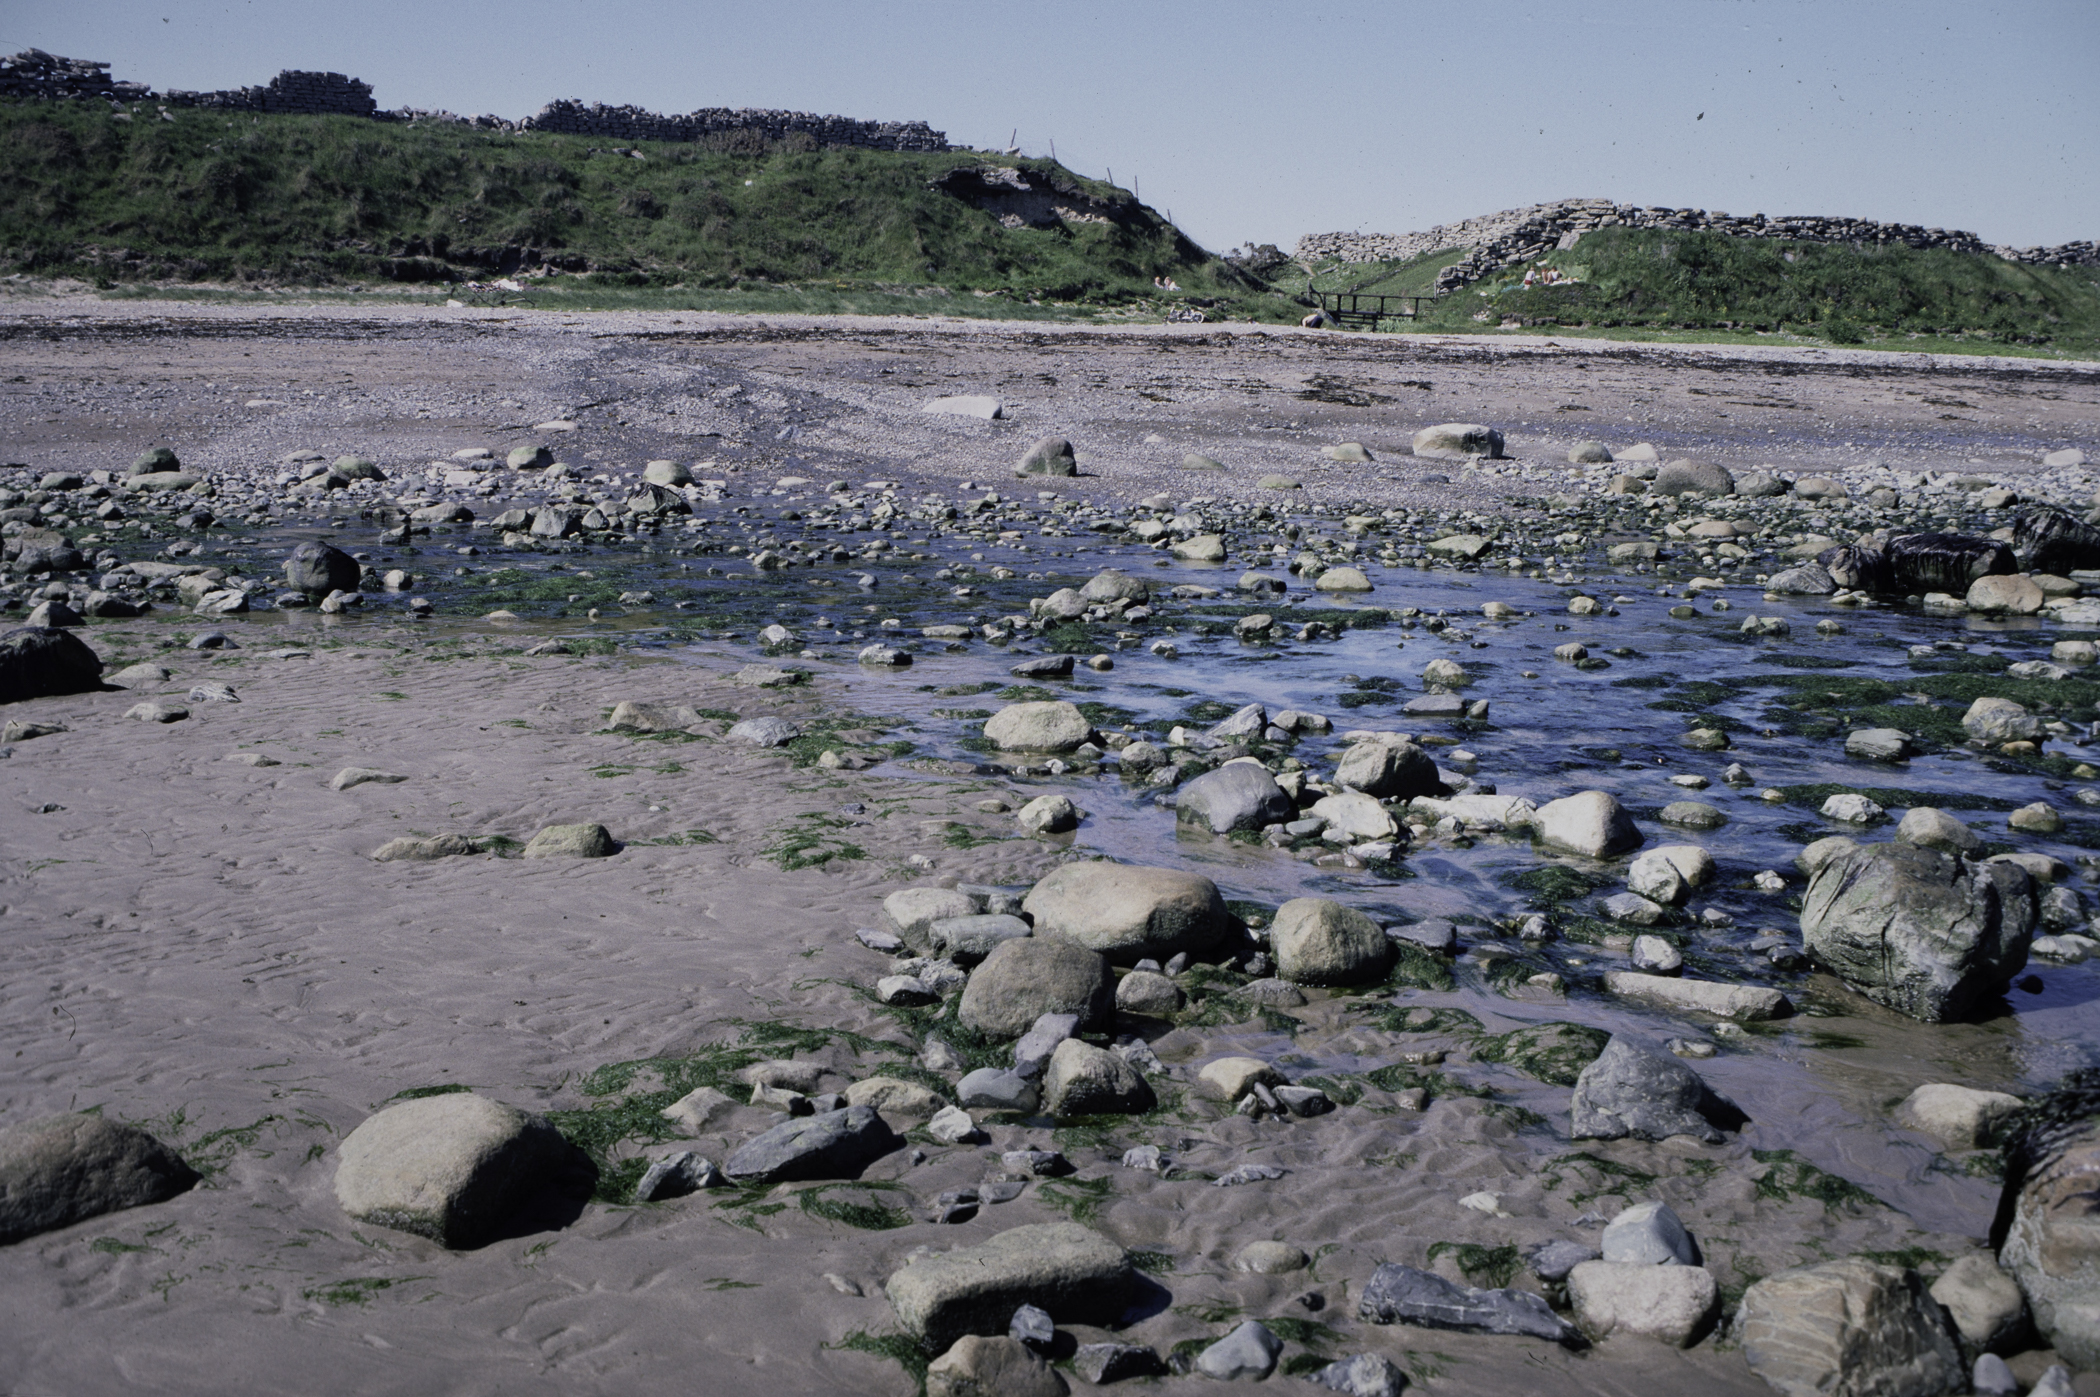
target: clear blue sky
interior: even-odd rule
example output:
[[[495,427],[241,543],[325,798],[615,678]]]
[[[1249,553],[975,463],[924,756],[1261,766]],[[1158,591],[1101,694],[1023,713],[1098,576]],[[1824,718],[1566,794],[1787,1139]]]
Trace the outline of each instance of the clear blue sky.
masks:
[[[2100,1],[1681,0],[1262,3],[1155,4],[1052,0],[912,3],[508,0],[0,0],[0,45],[112,61],[116,76],[200,90],[262,83],[284,67],[339,70],[372,82],[379,103],[523,117],[558,96],[682,112],[702,106],[759,106],[929,122],[959,144],[1022,147],[1131,186],[1211,249],[1336,229],[1396,232],[1570,195],[1745,213],[1843,214],[1963,229],[2018,246],[2100,237],[2100,186],[2093,149],[2100,122]]]

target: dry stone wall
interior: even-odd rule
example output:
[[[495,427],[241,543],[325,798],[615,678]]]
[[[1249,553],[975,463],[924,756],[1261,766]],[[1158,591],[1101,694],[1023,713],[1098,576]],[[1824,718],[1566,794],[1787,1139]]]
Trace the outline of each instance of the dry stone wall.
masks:
[[[1403,235],[1332,233],[1306,235],[1296,246],[1299,260],[1359,262],[1405,260],[1455,246],[1470,249],[1464,258],[1439,272],[1435,287],[1439,294],[1575,244],[1582,234],[1603,227],[1666,228],[1795,241],[1909,246],[1991,254],[2029,264],[2100,264],[2100,247],[2090,240],[2053,247],[2020,249],[1988,245],[1969,232],[1841,217],[1795,216],[1773,218],[1760,214],[1743,217],[1703,210],[1623,205],[1600,199],[1571,199],[1510,210]]]
[[[117,103],[159,101],[162,105],[259,112],[351,115],[400,122],[437,121],[498,130],[539,130],[637,140],[693,142],[718,133],[749,132],[774,141],[792,134],[807,134],[817,146],[939,152],[951,149],[943,134],[922,122],[877,122],[783,110],[707,108],[681,115],[661,115],[638,108],[557,100],[520,123],[492,116],[462,117],[449,112],[418,109],[378,110],[369,84],[339,73],[286,70],[265,86],[212,92],[173,90],[158,95],[146,84],[111,80],[106,63],[64,58],[31,49],[0,60],[0,99],[31,100],[102,99]]]

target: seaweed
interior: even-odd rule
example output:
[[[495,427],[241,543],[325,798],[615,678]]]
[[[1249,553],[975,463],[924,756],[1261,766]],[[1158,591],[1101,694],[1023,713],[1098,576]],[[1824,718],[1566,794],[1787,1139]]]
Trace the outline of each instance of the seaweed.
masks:
[[[1506,887],[1530,894],[1527,905],[1537,910],[1550,910],[1562,904],[1580,899],[1603,888],[1615,885],[1620,880],[1611,873],[1582,871],[1559,863],[1545,863],[1502,875],[1497,879]]]
[[[1822,1203],[1827,1213],[1849,1204],[1887,1207],[1881,1200],[1851,1181],[1825,1171],[1797,1157],[1792,1149],[1752,1150],[1753,1160],[1768,1167],[1755,1183],[1758,1197],[1783,1202],[1792,1198],[1806,1198]]]
[[[901,1192],[903,1186],[880,1181],[821,1184],[798,1193],[797,1201],[802,1211],[810,1215],[864,1230],[895,1230],[911,1225],[914,1220],[908,1211],[881,1202],[878,1195],[883,1192]],[[870,1196],[863,1201],[827,1196],[838,1190],[854,1190]]]
[[[1518,1029],[1506,1034],[1481,1040],[1472,1050],[1477,1060],[1504,1064],[1538,1080],[1557,1086],[1573,1087],[1583,1069],[1599,1056],[1612,1037],[1608,1032],[1590,1026],[1564,1022],[1551,1022]]]
[[[1569,1199],[1578,1206],[1600,1196],[1613,1195],[1624,1197],[1648,1190],[1658,1178],[1656,1174],[1607,1159],[1587,1151],[1579,1151],[1555,1157],[1547,1163],[1543,1176],[1544,1186],[1549,1190],[1558,1188],[1565,1178],[1560,1171],[1562,1166],[1578,1167],[1594,1171],[1599,1180],[1598,1185],[1585,1192],[1572,1192]]]
[[[398,1277],[371,1277],[347,1279],[302,1290],[302,1298],[315,1303],[327,1305],[367,1305],[373,1296],[396,1286],[431,1278],[421,1275]]]
[[[1501,1289],[1507,1287],[1523,1261],[1519,1249],[1513,1245],[1487,1247],[1476,1244],[1441,1241],[1430,1245],[1426,1259],[1432,1264],[1441,1256],[1448,1254],[1453,1256],[1459,1268],[1471,1284],[1486,1289]]]
[[[863,1330],[854,1330],[836,1343],[822,1344],[826,1350],[862,1352],[897,1362],[914,1382],[916,1397],[924,1397],[930,1358],[918,1340],[902,1333],[875,1335]]]
[[[1090,1225],[1097,1221],[1102,1207],[1114,1190],[1114,1181],[1107,1177],[1089,1179],[1068,1178],[1044,1180],[1036,1186],[1037,1197],[1043,1203],[1064,1213],[1074,1222]]]

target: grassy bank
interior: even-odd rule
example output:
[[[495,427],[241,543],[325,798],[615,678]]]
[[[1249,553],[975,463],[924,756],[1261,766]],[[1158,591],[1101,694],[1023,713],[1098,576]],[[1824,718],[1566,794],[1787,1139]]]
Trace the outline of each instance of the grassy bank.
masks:
[[[2100,354],[2100,267],[2030,267],[1990,256],[1929,249],[1787,242],[1668,230],[1605,229],[1585,235],[1575,247],[1540,259],[1575,279],[1557,286],[1523,287],[1521,268],[1426,304],[1419,329],[1457,333],[1503,327],[1642,339],[1755,340],[1773,335],[1838,344],[1944,352]],[[1459,256],[1447,250],[1399,264],[1333,264],[1313,270],[1315,290],[1425,294],[1437,270]]]
[[[548,270],[546,292],[571,301],[612,301],[611,292],[770,292],[807,309],[875,309],[925,297],[1003,301],[1006,315],[1035,303],[1093,307],[1159,299],[1152,279],[1170,277],[1191,297],[1232,301],[1239,313],[1282,319],[1296,309],[1201,249],[1127,191],[1075,175],[1052,162],[947,154],[811,149],[806,141],[642,144],[617,151],[603,138],[387,124],[346,117],[260,116],[191,110],[119,123],[99,104],[28,103],[0,107],[0,268],[23,275],[80,277],[104,288],[158,282],[335,288],[409,287]],[[1094,215],[1048,227],[1014,227],[934,183],[951,170],[987,162],[1024,169]]]

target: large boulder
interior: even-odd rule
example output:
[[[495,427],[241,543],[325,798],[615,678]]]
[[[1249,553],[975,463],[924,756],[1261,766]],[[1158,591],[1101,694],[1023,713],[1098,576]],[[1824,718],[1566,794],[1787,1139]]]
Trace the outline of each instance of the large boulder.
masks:
[[[1232,761],[1193,780],[1178,789],[1175,802],[1178,822],[1204,825],[1213,833],[1222,834],[1237,830],[1259,829],[1268,824],[1291,818],[1294,804],[1259,761]]]
[[[102,661],[86,643],[61,628],[24,626],[0,634],[0,703],[90,691],[101,688]]]
[[[1687,459],[1676,459],[1661,466],[1650,488],[1653,493],[1671,496],[1687,494],[1722,496],[1733,494],[1734,478],[1726,468],[1715,464]]]
[[[1915,1272],[1858,1258],[1847,1258],[1781,1272],[1751,1286],[1744,1294],[1734,1327],[1749,1367],[1785,1397],[1928,1397],[1967,1390],[1967,1374],[1958,1345],[1937,1305]]]
[[[542,1192],[576,1180],[579,1154],[544,1118],[472,1093],[448,1093],[396,1103],[365,1119],[341,1144],[334,1188],[339,1205],[354,1220],[426,1236],[451,1249],[475,1247],[496,1236]]]
[[[1440,794],[1442,787],[1434,759],[1422,748],[1410,742],[1359,741],[1347,748],[1338,762],[1334,784],[1381,799],[1407,799]]]
[[[998,943],[969,977],[956,1012],[965,1025],[983,1034],[1006,1039],[1024,1033],[1044,1014],[1077,1014],[1082,1031],[1108,1028],[1114,1021],[1114,984],[1108,961],[1098,953],[1063,937],[1045,934],[1039,918],[1035,936]]]
[[[1005,1335],[1018,1306],[1032,1304],[1060,1323],[1112,1324],[1122,1313],[1135,1283],[1135,1273],[1123,1249],[1093,1230],[1073,1221],[1011,1228],[977,1244],[917,1256],[888,1278],[884,1290],[904,1328],[930,1348],[945,1349],[966,1334]]]
[[[1059,1042],[1050,1059],[1041,1090],[1042,1107],[1051,1115],[1061,1117],[1109,1114],[1141,1114],[1157,1105],[1155,1093],[1140,1073],[1121,1056],[1073,1037]]]
[[[984,723],[984,735],[1001,750],[1045,751],[1049,752],[1068,751],[1087,741],[1092,731],[1091,724],[1072,702],[1060,700],[1012,703]]]
[[[1412,436],[1411,450],[1416,457],[1462,460],[1478,457],[1502,457],[1505,438],[1499,430],[1481,424],[1448,423],[1422,428]]]
[[[361,565],[347,553],[326,544],[309,541],[296,546],[285,559],[283,567],[288,587],[316,597],[324,597],[335,591],[351,592],[359,590]]]
[[[1213,947],[1227,932],[1230,917],[1215,884],[1205,877],[1176,870],[1139,867],[1096,860],[1063,865],[1038,882],[1023,901],[1023,912],[1031,918],[1038,937],[1058,935],[1122,964],[1149,957],[1165,960],[1178,952],[1200,953]]]
[[[2100,1090],[2085,1084],[2066,1088],[2041,1102],[2040,1119],[2050,1123],[2021,1132],[2006,1150],[2008,1169],[1993,1236],[1999,1243],[1999,1261],[2024,1291],[2037,1328],[2063,1358],[2081,1368],[2100,1368],[2100,1212],[2092,1203],[2100,1193]]]
[[[0,1129],[0,1244],[7,1244],[110,1212],[159,1202],[192,1188],[200,1177],[172,1150],[144,1130],[94,1115],[65,1113],[19,1123]]]
[[[978,898],[955,889],[935,887],[904,888],[886,896],[882,904],[880,919],[885,929],[892,931],[916,949],[925,951],[929,946],[933,923],[975,916],[984,909]]]
[[[1298,898],[1285,902],[1276,914],[1270,934],[1280,978],[1300,984],[1339,985],[1374,983],[1384,979],[1394,956],[1393,944],[1376,922],[1361,912],[1322,898]]]
[[[723,1169],[732,1180],[749,1183],[855,1178],[870,1163],[900,1146],[902,1142],[873,1106],[859,1104],[790,1120],[743,1143],[726,1161]]]
[[[1140,602],[1149,598],[1151,590],[1148,581],[1117,569],[1104,569],[1080,588],[1080,595],[1090,603],[1105,604],[1120,600]]]
[[[1070,477],[1077,475],[1076,460],[1071,443],[1063,437],[1045,437],[1034,442],[1015,465],[1015,475],[1024,477],[1032,475]]]
[[[2023,574],[1993,574],[1977,578],[1971,585],[1964,599],[1970,611],[1998,614],[2032,615],[2040,611],[2047,598],[2040,586]]]
[[[2025,965],[2039,903],[2030,874],[2015,862],[1973,863],[1941,849],[1899,842],[1856,847],[1825,862],[1810,879],[1800,917],[1805,948],[1855,991],[1883,1005],[1930,1023],[1961,1017],[2001,991]]]
[[[1675,1135],[1689,1135],[1711,1144],[1722,1140],[1720,1126],[1738,1127],[1744,1119],[1739,1109],[1710,1089],[1699,1075],[1675,1057],[1646,1049],[1616,1035],[1577,1078],[1571,1101],[1571,1137],[1577,1139],[1616,1139],[1628,1137],[1659,1141]]]
[[[1552,801],[1538,808],[1531,820],[1540,840],[1550,846],[1592,858],[1605,858],[1637,848],[1645,841],[1633,821],[1613,795],[1592,789]]]
[[[1040,1356],[1014,1337],[965,1335],[926,1368],[925,1397],[1064,1397],[1070,1390],[1066,1381]]]
[[[2044,738],[2045,732],[2041,720],[2016,701],[1996,696],[1981,696],[1974,700],[1962,719],[1964,730],[1973,738],[1982,742],[1995,744],[2013,741],[2035,741]]]
[[[1578,1263],[1565,1278],[1570,1301],[1579,1323],[1592,1338],[1600,1340],[1616,1334],[1648,1337],[1678,1348],[1688,1347],[1704,1333],[1717,1308],[1718,1286],[1711,1273],[1697,1266],[1626,1263],[1601,1260]]]

